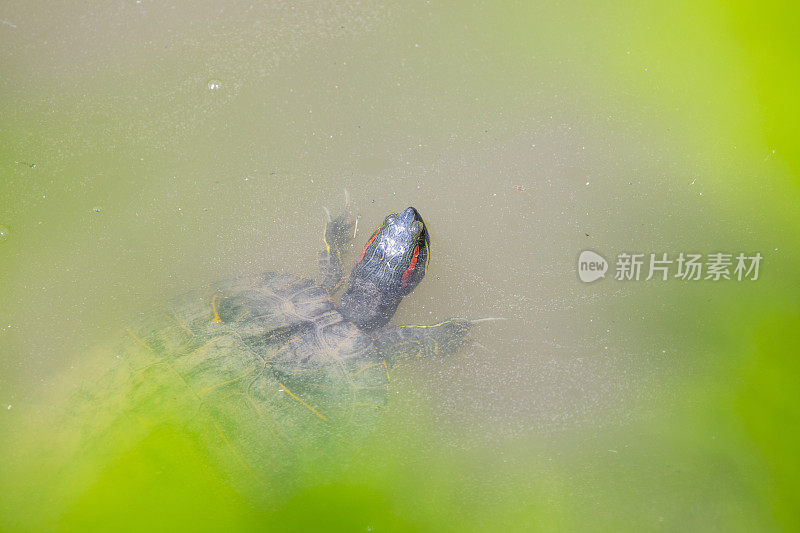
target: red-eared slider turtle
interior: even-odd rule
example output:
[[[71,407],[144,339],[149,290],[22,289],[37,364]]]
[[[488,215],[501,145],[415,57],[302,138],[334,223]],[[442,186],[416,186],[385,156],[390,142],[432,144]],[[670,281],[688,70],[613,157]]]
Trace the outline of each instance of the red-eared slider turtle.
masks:
[[[424,278],[430,257],[430,236],[420,213],[411,206],[398,214],[390,214],[368,239],[353,268],[338,306],[332,299],[342,279],[341,253],[354,235],[349,207],[335,220],[328,215],[324,236],[325,248],[319,254],[322,283],[287,274],[265,273],[216,283],[183,296],[165,310],[154,313],[128,330],[128,343],[114,354],[126,371],[115,371],[83,391],[77,417],[96,422],[87,440],[94,442],[136,443],[160,427],[169,426],[196,439],[215,461],[243,467],[261,478],[283,465],[304,460],[310,454],[323,454],[338,443],[356,442],[373,427],[377,414],[386,403],[390,387],[388,371],[399,358],[450,354],[461,344],[472,322],[458,318],[424,326],[387,325],[400,303]]]

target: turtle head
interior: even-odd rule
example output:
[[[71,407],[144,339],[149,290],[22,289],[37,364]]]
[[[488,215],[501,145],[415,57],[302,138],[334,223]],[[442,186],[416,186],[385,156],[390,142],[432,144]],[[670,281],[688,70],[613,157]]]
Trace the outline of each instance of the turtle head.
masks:
[[[340,310],[343,316],[361,329],[368,331],[384,325],[391,319],[403,297],[409,294],[424,277],[429,257],[430,240],[426,226],[419,212],[414,207],[409,207],[400,214],[394,213],[387,216],[381,226],[375,231],[367,242],[351,273],[349,285],[342,297]]]

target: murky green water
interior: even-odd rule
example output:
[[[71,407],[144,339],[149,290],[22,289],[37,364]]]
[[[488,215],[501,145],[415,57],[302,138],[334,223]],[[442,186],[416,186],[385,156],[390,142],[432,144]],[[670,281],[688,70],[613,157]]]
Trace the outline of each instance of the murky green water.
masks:
[[[5,4],[0,8],[0,459],[0,530],[192,529],[393,531],[488,530],[790,530],[796,528],[800,472],[795,449],[797,421],[798,250],[797,62],[791,10],[778,1],[758,8],[666,3],[644,7],[629,3],[466,5],[454,3],[289,3],[205,2],[190,7],[131,1],[106,6]],[[88,445],[77,437],[84,426],[103,425],[114,405],[78,420],[68,416],[76,393],[102,380],[117,338],[146,311],[204,283],[268,269],[315,276],[324,207],[340,207],[347,187],[360,217],[357,248],[386,213],[415,205],[432,232],[432,256],[427,278],[399,309],[394,323],[431,323],[450,316],[509,318],[477,327],[471,345],[449,359],[406,361],[392,370],[389,405],[366,443],[284,470],[277,464],[265,490],[211,459],[200,435],[179,424],[155,423],[139,434],[122,429],[116,441]],[[613,280],[581,283],[576,272],[578,254],[590,248],[613,263],[618,253],[760,253],[763,257],[758,281]]]

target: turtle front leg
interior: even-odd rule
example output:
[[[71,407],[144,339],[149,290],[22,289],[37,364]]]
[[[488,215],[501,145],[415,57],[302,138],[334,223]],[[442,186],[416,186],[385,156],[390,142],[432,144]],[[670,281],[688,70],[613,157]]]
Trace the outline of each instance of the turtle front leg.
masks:
[[[349,196],[345,190],[346,202],[344,210],[340,215],[332,219],[329,211],[325,207],[326,217],[326,223],[323,235],[325,248],[319,252],[319,264],[322,277],[322,286],[332,295],[338,288],[342,279],[342,271],[341,255],[345,247],[353,238],[354,222],[351,218]]]
[[[378,331],[374,342],[385,362],[390,367],[400,359],[406,357],[425,357],[437,355],[447,356],[455,353],[457,349],[466,343],[466,336],[474,322],[464,319],[452,318],[438,324],[423,326],[389,326]]]

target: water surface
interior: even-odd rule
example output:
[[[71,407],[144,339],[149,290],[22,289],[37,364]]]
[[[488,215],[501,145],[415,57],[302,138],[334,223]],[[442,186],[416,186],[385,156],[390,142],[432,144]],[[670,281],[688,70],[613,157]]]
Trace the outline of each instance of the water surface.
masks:
[[[797,176],[794,55],[780,2],[758,10],[669,3],[646,7],[614,2],[579,7],[545,3],[462,6],[448,3],[288,3],[206,2],[185,7],[133,1],[106,6],[6,4],[0,11],[0,117],[0,267],[0,444],[0,528],[11,529],[183,528],[397,530],[708,529],[759,530],[797,527],[798,464],[787,432],[796,420],[797,288],[796,284]],[[406,361],[392,370],[390,404],[368,441],[356,453],[337,454],[281,483],[273,500],[255,497],[211,463],[194,436],[165,425],[134,445],[120,442],[112,458],[41,452],[44,443],[70,441],[76,422],[58,423],[75,390],[99,378],[113,342],[144,312],[203,283],[269,269],[315,277],[325,207],[340,209],[347,188],[359,218],[357,249],[386,214],[414,204],[429,223],[433,251],[427,278],[399,309],[394,323],[433,323],[450,316],[508,318],[476,327],[471,345],[448,359]],[[576,257],[587,248],[612,259],[619,253],[761,253],[764,257],[759,281],[579,282]]]

